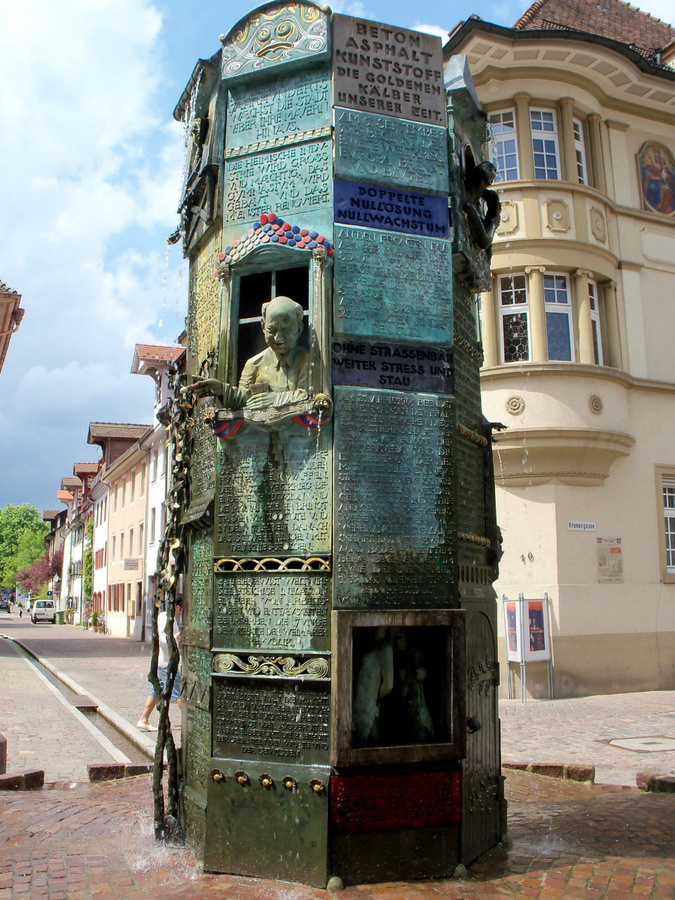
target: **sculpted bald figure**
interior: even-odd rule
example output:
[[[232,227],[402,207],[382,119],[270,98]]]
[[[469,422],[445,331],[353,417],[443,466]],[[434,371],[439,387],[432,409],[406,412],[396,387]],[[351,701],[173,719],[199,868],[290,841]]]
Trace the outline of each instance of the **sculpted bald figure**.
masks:
[[[271,407],[277,408],[308,399],[308,355],[306,350],[297,346],[303,325],[303,310],[300,304],[285,296],[279,296],[263,305],[261,322],[267,349],[248,360],[245,365],[237,388],[214,379],[201,379],[187,389],[202,394],[210,394],[222,398],[223,407],[233,409],[245,408],[253,410]]]
[[[279,296],[263,306],[261,323],[268,349],[246,361],[239,383],[239,390],[251,392],[245,407],[249,409],[259,409],[272,406],[278,407],[308,399],[308,352],[297,345],[303,326],[303,308],[289,297]]]

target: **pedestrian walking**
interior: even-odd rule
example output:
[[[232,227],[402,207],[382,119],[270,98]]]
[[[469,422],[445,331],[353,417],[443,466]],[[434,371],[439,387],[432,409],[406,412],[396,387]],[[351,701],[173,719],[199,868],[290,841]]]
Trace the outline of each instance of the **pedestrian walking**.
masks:
[[[166,683],[169,660],[168,644],[166,631],[167,619],[167,611],[160,611],[157,621],[159,636],[158,676],[162,689]],[[154,686],[152,686],[150,695],[147,699],[141,717],[135,726],[141,731],[156,731],[157,727],[150,724],[149,718],[156,705],[157,700]],[[175,608],[175,615],[173,629],[174,638],[179,644],[180,628],[179,620],[182,614],[182,598],[178,597],[176,601]],[[171,699],[176,701],[179,709],[181,708],[180,691],[180,663],[174,682]]]

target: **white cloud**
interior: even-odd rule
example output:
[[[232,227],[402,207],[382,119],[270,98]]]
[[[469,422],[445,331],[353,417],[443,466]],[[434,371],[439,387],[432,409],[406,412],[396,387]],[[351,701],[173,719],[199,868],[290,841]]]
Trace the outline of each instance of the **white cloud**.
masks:
[[[443,43],[447,42],[449,29],[433,24],[418,23],[412,26],[413,30],[419,31],[440,37]]]
[[[165,238],[177,225],[176,211],[182,166],[182,131],[158,101],[163,76],[159,41],[162,18],[152,0],[23,0],[0,13],[0,83],[13,86],[0,93],[0,119],[3,123],[3,177],[0,183],[0,279],[22,294],[26,314],[19,332],[13,337],[0,381],[0,503],[28,501],[44,507],[54,506],[54,492],[74,461],[96,455],[85,443],[89,420],[148,421],[152,414],[152,385],[129,372],[135,342],[170,342],[181,331],[185,292],[177,250],[172,252],[170,276],[165,276]],[[167,322],[164,332],[156,326],[161,317]]]

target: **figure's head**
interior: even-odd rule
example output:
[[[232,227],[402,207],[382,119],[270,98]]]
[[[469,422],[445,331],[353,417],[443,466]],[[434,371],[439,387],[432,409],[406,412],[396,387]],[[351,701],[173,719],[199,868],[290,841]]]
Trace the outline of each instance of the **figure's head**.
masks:
[[[263,305],[261,323],[267,344],[278,356],[282,356],[290,352],[295,348],[303,327],[303,310],[300,304],[285,296],[277,296],[269,302]]]
[[[490,161],[486,160],[479,165],[478,168],[483,178],[488,185],[493,184],[497,176],[497,167]]]

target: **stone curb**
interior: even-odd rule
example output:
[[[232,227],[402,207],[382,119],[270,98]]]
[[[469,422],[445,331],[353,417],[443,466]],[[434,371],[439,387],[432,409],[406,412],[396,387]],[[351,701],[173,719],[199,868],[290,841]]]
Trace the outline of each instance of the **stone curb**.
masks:
[[[153,772],[153,764],[107,764],[92,764],[87,766],[90,783],[97,783],[148,774]]]
[[[646,772],[638,772],[636,776],[636,784],[639,790],[644,792],[661,793],[675,793],[675,775],[658,775]]]
[[[595,784],[595,765],[566,764],[550,762],[538,763],[512,763],[504,762],[501,768],[523,771],[533,774],[541,775],[580,783]]]
[[[44,770],[27,770],[16,775],[6,774],[0,776],[0,791],[7,790],[21,791],[38,790],[42,790],[44,783]]]

